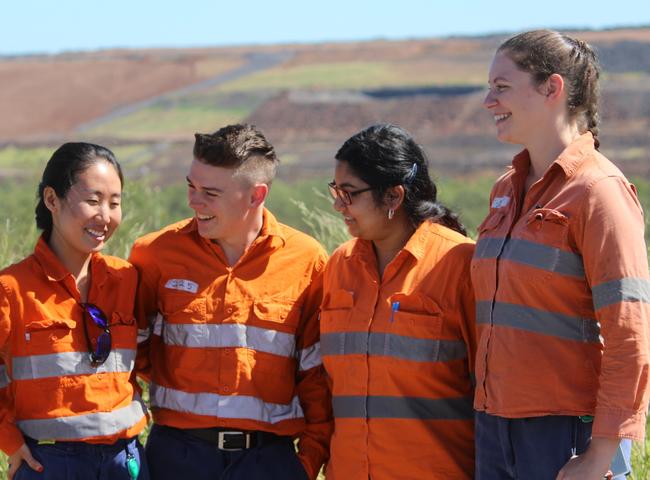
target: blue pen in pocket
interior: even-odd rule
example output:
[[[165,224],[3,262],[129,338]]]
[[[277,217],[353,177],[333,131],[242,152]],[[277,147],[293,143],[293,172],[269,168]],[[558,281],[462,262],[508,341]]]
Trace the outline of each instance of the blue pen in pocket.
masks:
[[[392,323],[394,320],[394,316],[395,312],[399,310],[400,302],[398,301],[394,301],[392,304],[391,311],[391,315],[390,322]]]

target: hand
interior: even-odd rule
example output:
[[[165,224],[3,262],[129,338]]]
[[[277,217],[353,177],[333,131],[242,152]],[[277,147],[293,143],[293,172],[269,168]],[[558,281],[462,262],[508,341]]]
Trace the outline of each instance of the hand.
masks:
[[[601,480],[605,477],[609,470],[610,465],[620,441],[619,439],[601,438],[592,438],[590,445],[584,454],[572,457],[557,475],[556,480]]]
[[[26,444],[23,444],[13,455],[9,456],[8,463],[9,463],[8,480],[12,480],[21,463],[24,461],[28,464],[28,466],[39,473],[43,471],[43,466],[37,461],[33,457],[30,450]]]

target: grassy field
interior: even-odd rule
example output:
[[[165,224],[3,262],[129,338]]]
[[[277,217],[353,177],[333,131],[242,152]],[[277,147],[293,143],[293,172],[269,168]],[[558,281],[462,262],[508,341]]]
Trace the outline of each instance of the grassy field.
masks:
[[[341,221],[331,208],[331,202],[326,193],[325,185],[329,178],[319,178],[293,183],[275,181],[268,204],[281,221],[309,232],[320,239],[329,251],[346,239],[345,229]],[[143,183],[129,182],[126,187],[123,200],[124,218],[121,227],[108,244],[106,252],[123,257],[128,256],[131,244],[138,236],[191,214],[185,204],[185,186],[181,184],[158,188]],[[35,201],[36,177],[28,169],[21,181],[0,180],[0,201],[3,207],[0,213],[0,226],[3,230],[0,240],[0,268],[17,261],[31,252],[38,233],[34,227],[33,216]],[[438,183],[441,200],[461,214],[461,218],[473,236],[487,209],[487,198],[493,179],[490,175],[470,178],[440,179]],[[635,445],[633,461],[636,479],[650,479],[650,442],[642,446]],[[0,168],[14,168],[16,160],[33,166],[35,153],[47,156],[41,151],[33,151],[31,157],[18,151],[9,152],[0,150]],[[650,181],[635,179],[642,202],[646,210],[650,209]],[[136,146],[120,152],[120,158],[125,158],[129,155],[137,159],[142,153]],[[0,479],[5,478],[6,460],[0,453]]]

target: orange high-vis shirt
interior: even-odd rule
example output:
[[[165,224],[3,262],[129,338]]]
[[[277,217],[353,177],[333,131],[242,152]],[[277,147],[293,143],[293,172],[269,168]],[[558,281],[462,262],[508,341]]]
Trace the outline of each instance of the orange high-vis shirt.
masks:
[[[594,148],[593,136],[587,132],[567,147],[540,179],[524,195],[524,187],[530,161],[526,150],[514,157],[513,167],[498,180],[491,194],[489,214],[479,228],[479,237],[472,266],[472,278],[477,300],[478,349],[476,371],[477,383],[475,409],[502,417],[519,418],[552,415],[594,415],[593,436],[643,440],[648,403],[650,292],[643,214],[634,189],[616,167]]]
[[[109,444],[119,439],[135,437],[147,424],[146,407],[140,398],[132,371],[136,355],[137,327],[133,313],[137,278],[137,271],[124,260],[93,253],[90,264],[91,283],[87,301],[99,307],[110,321],[112,350],[105,363],[96,367],[91,366],[83,324],[83,311],[75,280],[50,249],[41,236],[32,255],[0,272],[0,385],[6,387],[0,394],[0,449],[11,455],[24,443],[24,435],[37,440],[80,441]]]
[[[318,311],[322,296],[322,274],[327,258],[324,249],[311,237],[277,222],[271,213],[265,210],[260,234],[235,265],[229,266],[220,247],[199,235],[195,220],[185,220],[136,240],[130,259],[142,274],[138,296],[148,323],[141,326],[142,333],[151,332],[150,339],[142,344],[143,352],[149,352],[151,367],[142,371],[151,381],[150,397],[154,420],[158,424],[181,428],[227,427],[239,430],[269,431],[278,435],[299,437],[299,456],[311,478],[316,478],[321,465],[326,461],[332,426],[330,397],[320,358]]]
[[[425,221],[415,232],[404,247],[386,267],[380,279],[372,242],[354,238],[337,249],[326,267],[321,315],[321,351],[332,389],[335,427],[331,443],[331,457],[326,470],[327,480],[377,480],[445,478],[459,480],[473,478],[474,466],[473,389],[472,379],[475,345],[474,300],[469,271],[474,245],[469,239],[443,226]]]

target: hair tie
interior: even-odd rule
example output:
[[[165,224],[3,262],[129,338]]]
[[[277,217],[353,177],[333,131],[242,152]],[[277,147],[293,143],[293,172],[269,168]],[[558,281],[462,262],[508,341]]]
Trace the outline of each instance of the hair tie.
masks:
[[[412,184],[416,177],[418,169],[417,163],[413,163],[412,167],[411,168],[404,181],[404,185],[408,185]]]

